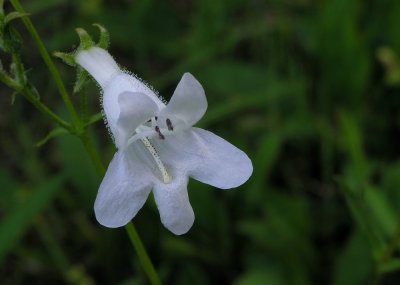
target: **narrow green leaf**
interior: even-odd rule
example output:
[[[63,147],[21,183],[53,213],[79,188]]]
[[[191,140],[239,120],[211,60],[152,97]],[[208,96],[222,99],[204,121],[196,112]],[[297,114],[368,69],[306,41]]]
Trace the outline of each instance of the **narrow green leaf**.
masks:
[[[27,13],[23,13],[15,11],[16,12],[12,12],[6,15],[6,17],[4,19],[4,24],[6,25],[12,21],[19,18],[26,16],[28,16],[31,14]]]
[[[97,122],[103,119],[103,114],[100,112],[96,114],[91,116],[88,121],[86,125],[84,126],[88,126]]]
[[[68,132],[64,128],[58,127],[49,132],[47,136],[35,144],[36,147],[40,147],[47,143],[50,140],[60,135],[67,134]]]
[[[32,223],[32,220],[45,209],[45,208],[54,197],[58,190],[59,190],[63,180],[63,176],[57,176],[50,180],[45,184],[33,190],[31,195],[27,198],[25,202],[18,206],[1,221],[0,226],[0,264],[8,252],[10,252],[17,242]]]
[[[254,203],[260,200],[266,192],[263,188],[263,184],[269,177],[273,166],[281,151],[282,144],[283,140],[282,135],[277,133],[270,133],[260,138],[260,142],[257,153],[254,157],[254,164],[259,166],[254,170],[252,179],[253,183],[247,193],[246,198],[250,203]]]
[[[355,222],[363,233],[372,247],[372,251],[376,254],[381,252],[385,246],[385,239],[380,227],[376,227],[376,220],[368,205],[365,201],[364,192],[360,193],[359,189],[355,187],[353,182],[349,181],[349,177],[342,179],[337,180],[341,189],[341,193],[343,194],[351,214]],[[353,177],[352,172],[347,176]]]
[[[370,214],[375,220],[369,222],[375,222],[375,227],[380,229],[386,237],[390,237],[395,231],[397,223],[397,216],[394,210],[389,203],[386,197],[384,192],[380,189],[375,188],[371,187],[366,187],[364,196],[364,200],[369,210]]]
[[[363,150],[363,143],[361,132],[357,122],[352,115],[346,112],[340,112],[340,121],[344,139],[344,146],[346,149],[351,160],[351,162],[356,172],[359,183],[366,183],[368,179],[369,174],[369,170],[367,160]]]

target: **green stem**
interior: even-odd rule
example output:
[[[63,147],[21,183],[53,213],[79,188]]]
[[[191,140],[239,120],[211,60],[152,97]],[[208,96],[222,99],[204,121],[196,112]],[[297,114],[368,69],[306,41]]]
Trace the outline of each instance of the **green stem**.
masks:
[[[106,170],[96,149],[91,139],[87,130],[85,130],[79,137],[82,142],[94,165],[99,175],[104,176],[106,171]]]
[[[20,89],[20,85],[5,72],[6,71],[0,70],[0,81],[2,82],[6,85],[12,89],[16,90]]]
[[[25,87],[24,89],[19,92],[30,102],[42,113],[48,117],[62,127],[67,130],[71,133],[75,133],[75,129],[67,122],[62,119],[52,111],[38,99],[34,97],[29,89]]]
[[[29,101],[41,112],[55,122],[72,133],[74,133],[73,127],[53,112],[45,105],[40,101],[38,97],[27,83],[25,78],[24,73],[23,67],[18,54],[13,53],[12,57],[15,68],[16,79],[15,80],[8,76],[4,71],[0,71],[0,80],[10,88],[15,90],[20,93]]]
[[[41,55],[51,74],[55,82],[64,103],[73,121],[74,125],[80,126],[80,121],[76,111],[71,101],[64,85],[62,81],[61,77],[52,60],[40,37],[37,32],[30,19],[25,15],[22,20],[28,31],[31,35],[35,42]],[[25,11],[19,2],[19,0],[10,0],[11,3],[16,10],[21,13],[25,13]]]
[[[152,285],[161,285],[161,283],[157,273],[155,270],[153,265],[149,257],[139,236],[136,230],[136,229],[132,223],[128,223],[125,227],[125,228],[134,247],[138,255],[140,261],[144,269],[150,280]]]
[[[22,86],[3,72],[0,72],[0,81],[15,91],[20,93],[30,102],[43,114],[48,117],[53,121],[72,133],[74,133],[73,127],[67,122],[62,119],[57,115],[53,112],[37,98],[35,96],[32,92],[27,86],[21,87]]]

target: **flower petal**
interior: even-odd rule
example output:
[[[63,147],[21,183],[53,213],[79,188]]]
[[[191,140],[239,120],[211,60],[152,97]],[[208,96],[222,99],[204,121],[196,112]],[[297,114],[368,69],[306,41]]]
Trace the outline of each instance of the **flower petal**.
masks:
[[[129,137],[133,135],[136,128],[145,122],[153,116],[154,116],[158,109],[156,103],[150,98],[146,95],[142,93],[126,91],[120,94],[119,93],[118,101],[120,108],[120,113],[117,122],[118,131],[118,135],[115,134],[116,143],[118,147],[123,147]]]
[[[165,104],[158,98],[154,91],[143,82],[136,78],[128,74],[123,73],[114,77],[108,85],[104,88],[103,92],[102,103],[107,121],[112,132],[115,133],[117,126],[116,126],[120,113],[119,94],[121,94],[128,91],[128,92],[141,93],[146,95],[155,102],[159,109],[164,108]]]
[[[172,115],[181,120],[188,126],[192,126],[198,121],[199,121],[204,114],[207,108],[207,102],[204,90],[200,83],[189,73],[185,73],[177,86],[171,99],[165,108],[161,111],[159,116],[162,117],[167,118]]]
[[[156,138],[152,139],[152,143],[158,151],[162,161],[169,165],[173,165],[176,170],[177,171],[186,173],[190,170],[195,169],[200,162],[204,159],[207,153],[206,147],[201,139],[193,132],[192,128],[186,131],[177,132],[176,134],[168,136],[163,140]]]
[[[188,172],[191,177],[204,183],[223,189],[227,189],[237,187],[246,182],[251,175],[253,169],[251,161],[245,153],[228,142],[212,133],[202,129],[196,128],[191,129],[177,134],[173,136],[169,136],[162,140],[155,139],[152,141],[159,153],[161,159],[169,165],[174,165],[179,171]]]
[[[110,80],[118,74],[122,72],[110,54],[106,50],[96,47],[92,47],[91,49],[79,51],[76,55],[76,62],[89,72],[102,88],[104,88]]]
[[[192,226],[194,222],[194,213],[189,201],[187,190],[188,176],[184,173],[176,173],[172,173],[174,178],[171,182],[167,184],[160,182],[156,183],[153,190],[154,196],[160,215],[163,225],[173,233],[179,235],[186,233]]]
[[[196,169],[190,172],[190,176],[199,181],[223,189],[227,189],[237,187],[246,182],[252,174],[253,168],[252,163],[248,156],[242,151],[220,137],[208,131],[197,128],[193,128],[193,132],[203,141],[206,148],[205,158],[198,164]]]
[[[146,168],[141,167],[140,162],[132,150],[128,149],[116,153],[109,166],[106,174],[100,186],[94,206],[95,215],[99,223],[107,227],[114,228],[124,226],[134,217],[144,204],[151,190],[151,178],[146,171]]]

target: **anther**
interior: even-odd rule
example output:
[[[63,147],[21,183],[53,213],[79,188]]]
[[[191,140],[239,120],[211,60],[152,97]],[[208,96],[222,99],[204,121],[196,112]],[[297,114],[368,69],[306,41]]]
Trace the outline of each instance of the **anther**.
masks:
[[[154,117],[157,122],[158,118],[158,117],[156,116]]]
[[[165,138],[165,137],[161,132],[159,127],[157,126],[156,125],[155,130],[158,134],[160,139],[164,140]]]
[[[168,118],[166,120],[166,124],[169,131],[173,131],[173,128],[171,120]]]

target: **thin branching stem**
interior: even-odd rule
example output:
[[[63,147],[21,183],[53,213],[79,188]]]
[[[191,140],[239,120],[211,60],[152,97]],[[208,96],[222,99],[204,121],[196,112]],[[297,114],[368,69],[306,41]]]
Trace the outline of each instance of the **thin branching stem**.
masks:
[[[72,133],[76,132],[72,125],[61,118],[56,114],[52,111],[38,99],[33,96],[32,97],[32,92],[27,88],[25,88],[19,92],[30,102],[43,114],[48,117],[53,121],[63,128],[67,130],[71,133]]]
[[[65,105],[68,111],[75,126],[78,127],[80,126],[80,121],[77,113],[67,92],[60,75],[56,67],[36,30],[31,21],[27,16],[23,16],[22,20],[28,31],[31,35],[36,44],[39,51],[44,61],[47,66],[52,77],[55,83]],[[16,10],[21,13],[25,13],[25,11],[19,1],[20,0],[10,0],[11,3]]]
[[[72,126],[52,111],[37,98],[35,96],[30,89],[26,86],[22,87],[14,80],[5,74],[0,72],[0,81],[2,82],[10,88],[21,94],[39,110],[43,114],[63,128],[67,130],[73,134],[74,130]]]

